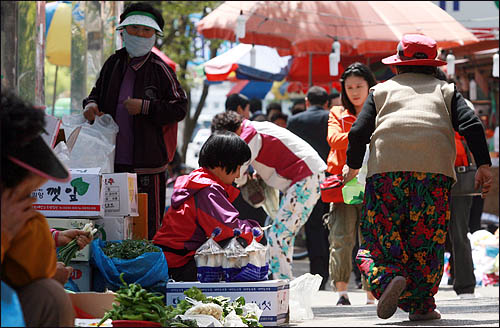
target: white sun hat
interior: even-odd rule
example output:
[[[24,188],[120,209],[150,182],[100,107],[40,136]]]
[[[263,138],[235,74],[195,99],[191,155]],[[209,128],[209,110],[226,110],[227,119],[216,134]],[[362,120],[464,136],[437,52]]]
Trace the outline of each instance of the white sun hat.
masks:
[[[155,19],[155,17],[153,14],[143,11],[134,11],[129,13],[122,23],[117,26],[116,30],[120,30],[124,28],[129,25],[140,25],[150,27],[156,30],[159,36],[163,36],[163,33]]]

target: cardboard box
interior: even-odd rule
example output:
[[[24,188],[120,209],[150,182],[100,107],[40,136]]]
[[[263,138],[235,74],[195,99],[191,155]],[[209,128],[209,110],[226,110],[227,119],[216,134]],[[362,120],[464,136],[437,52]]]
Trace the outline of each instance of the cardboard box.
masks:
[[[69,169],[71,176],[71,181],[63,183],[50,180],[40,188],[36,190],[32,193],[32,197],[36,197],[37,201],[33,205],[33,207],[47,217],[91,217],[98,218],[104,216],[103,195],[103,190],[101,187],[101,179],[100,168],[88,168],[84,169]]]
[[[134,173],[108,173],[103,175],[104,202],[105,217],[134,216],[138,216],[137,175]]]
[[[46,218],[50,228],[76,229],[82,230],[87,223],[93,222],[93,220],[88,219],[66,218]],[[90,251],[90,245],[87,245],[81,250],[76,253],[76,257],[72,261],[89,261]]]
[[[148,193],[138,193],[138,202],[139,216],[133,217],[133,239],[148,239]]]
[[[105,217],[102,219],[95,220],[95,223],[103,227],[105,234],[102,239],[107,241],[114,240],[119,240],[132,239],[134,231],[133,228],[133,217],[127,216],[125,217]]]
[[[260,323],[265,326],[274,326],[287,323],[287,317],[289,297],[289,280],[269,280],[258,282],[229,282],[211,283],[189,282],[168,282],[167,286],[166,301],[167,305],[175,305],[181,300],[185,298],[184,291],[194,286],[201,289],[206,296],[220,296],[229,297],[233,300],[243,295],[246,302],[256,303],[263,312],[260,318]]]
[[[72,293],[68,293],[73,305],[79,308],[79,309],[96,318],[102,318],[107,310],[112,309],[112,304],[115,299],[116,295],[115,293],[110,291],[105,293],[88,292]]]
[[[41,135],[42,139],[46,142],[49,147],[54,148],[57,139],[61,124],[61,120],[54,116],[46,114],[45,115],[45,125],[44,129],[45,129],[47,133],[42,133]]]
[[[72,267],[73,269],[71,276],[72,279],[76,284],[81,292],[87,292],[91,290],[92,282],[92,271],[90,267],[89,262],[70,262],[68,266]]]

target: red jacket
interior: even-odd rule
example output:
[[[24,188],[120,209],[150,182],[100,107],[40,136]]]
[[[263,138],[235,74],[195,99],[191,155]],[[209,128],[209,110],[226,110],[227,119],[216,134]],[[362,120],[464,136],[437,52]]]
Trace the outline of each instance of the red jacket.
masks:
[[[466,143],[465,138],[459,135],[458,132],[455,132],[455,136],[456,154],[455,167],[460,166],[467,166],[471,164],[468,161],[466,153],[464,146],[462,142]],[[471,157],[472,159],[472,155],[470,155]]]
[[[222,231],[215,239],[216,242],[233,237],[233,228],[239,228],[242,232],[240,236],[250,243],[252,239],[252,227],[260,227],[259,222],[252,220],[240,220],[238,211],[232,204],[240,192],[233,186],[225,184],[208,170],[202,167],[186,175],[178,177],[175,183],[170,207],[164,216],[160,230],[156,234],[153,239],[154,243],[168,248],[173,251],[164,251],[168,266],[172,268],[181,267],[194,257],[195,251],[209,238],[216,227],[220,227]],[[259,241],[262,236],[257,239]]]

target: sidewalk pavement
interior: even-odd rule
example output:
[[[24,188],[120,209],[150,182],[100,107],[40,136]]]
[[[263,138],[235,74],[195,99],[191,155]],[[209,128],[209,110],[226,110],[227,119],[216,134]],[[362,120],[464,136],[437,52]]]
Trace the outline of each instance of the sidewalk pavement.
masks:
[[[339,295],[332,290],[328,281],[326,291],[318,291],[312,305],[314,316],[313,320],[306,320],[299,322],[292,322],[285,325],[291,327],[369,327],[426,326],[434,326],[455,327],[464,326],[499,327],[499,286],[476,287],[476,299],[460,299],[453,290],[452,286],[442,286],[435,296],[437,307],[443,317],[439,320],[425,321],[409,321],[407,313],[398,308],[397,312],[390,318],[386,320],[378,318],[376,314],[376,305],[366,305],[366,293],[354,286],[354,274],[349,283],[348,290],[351,306],[335,306]],[[309,263],[308,258],[293,262],[293,274],[297,277],[309,271]]]

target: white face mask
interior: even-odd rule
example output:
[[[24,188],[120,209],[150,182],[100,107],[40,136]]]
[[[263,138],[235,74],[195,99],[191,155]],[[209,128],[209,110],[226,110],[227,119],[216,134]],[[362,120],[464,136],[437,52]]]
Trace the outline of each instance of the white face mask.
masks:
[[[145,55],[151,50],[155,43],[156,39],[156,34],[149,38],[145,38],[128,34],[126,30],[123,30],[122,34],[125,47],[128,53],[132,58],[136,57],[140,57]]]

